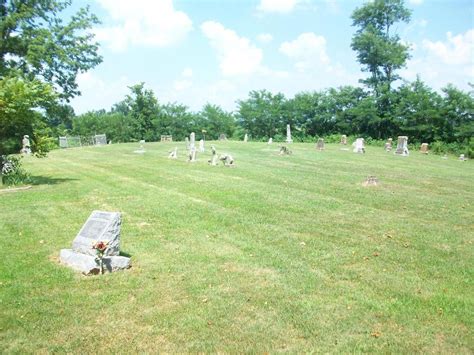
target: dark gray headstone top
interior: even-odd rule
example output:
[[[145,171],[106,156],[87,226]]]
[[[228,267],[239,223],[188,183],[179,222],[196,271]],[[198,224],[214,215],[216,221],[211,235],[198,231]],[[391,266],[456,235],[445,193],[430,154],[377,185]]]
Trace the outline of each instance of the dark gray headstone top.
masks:
[[[121,218],[120,212],[93,211],[77,235],[73,242],[72,249],[76,252],[96,256],[96,250],[92,248],[95,243],[100,241],[108,243],[108,248],[105,255],[110,256],[115,255],[119,255]]]

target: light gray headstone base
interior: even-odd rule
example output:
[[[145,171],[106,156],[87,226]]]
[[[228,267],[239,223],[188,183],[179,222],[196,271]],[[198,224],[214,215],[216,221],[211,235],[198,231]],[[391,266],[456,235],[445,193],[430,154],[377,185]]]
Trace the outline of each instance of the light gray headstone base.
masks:
[[[62,249],[60,252],[60,259],[61,263],[68,266],[77,271],[81,272],[86,275],[96,274],[100,274],[100,268],[95,256],[87,255],[75,252],[71,249]],[[104,272],[112,272],[130,268],[131,267],[130,258],[122,256],[107,256],[103,258]]]

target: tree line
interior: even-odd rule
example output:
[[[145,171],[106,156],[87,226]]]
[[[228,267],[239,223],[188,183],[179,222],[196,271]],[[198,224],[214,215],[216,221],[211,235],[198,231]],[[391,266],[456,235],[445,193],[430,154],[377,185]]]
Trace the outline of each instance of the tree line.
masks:
[[[93,35],[89,30],[99,21],[87,8],[81,9],[66,21],[59,14],[70,5],[70,0],[33,0],[26,2],[3,0],[0,4],[0,155],[16,153],[21,149],[21,137],[27,133],[31,138],[34,151],[41,154],[57,145],[57,136],[71,135],[88,136],[105,133],[112,142],[157,141],[163,134],[172,135],[175,140],[181,140],[191,132],[209,139],[216,139],[221,133],[230,138],[241,139],[246,133],[254,140],[283,139],[287,124],[291,124],[294,141],[313,141],[317,137],[344,134],[379,140],[408,134],[411,142],[424,142],[450,146],[452,151],[474,155],[472,138],[474,131],[474,89],[466,92],[448,84],[438,93],[418,78],[412,82],[401,83],[397,71],[405,66],[410,56],[409,49],[394,30],[396,24],[410,22],[411,11],[405,7],[403,0],[375,0],[367,2],[353,12],[352,19],[355,30],[351,45],[366,77],[360,80],[362,87],[347,86],[300,93],[288,99],[283,93],[272,93],[266,90],[251,91],[245,99],[238,100],[236,111],[230,112],[208,102],[198,113],[179,103],[161,103],[152,91],[142,83],[129,87],[130,91],[123,100],[115,104],[108,110],[97,110],[76,116],[68,101],[79,93],[76,81],[77,74],[92,69],[102,61]]]

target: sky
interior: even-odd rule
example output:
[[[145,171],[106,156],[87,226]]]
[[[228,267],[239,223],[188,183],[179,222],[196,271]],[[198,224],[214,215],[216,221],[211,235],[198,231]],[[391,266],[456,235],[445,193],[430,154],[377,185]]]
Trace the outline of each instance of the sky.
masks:
[[[78,76],[78,83],[82,96],[73,99],[71,103],[77,115],[92,110],[109,109],[129,93],[129,86],[144,82],[147,89],[152,89],[160,103],[175,102],[183,104],[197,112],[207,103],[216,104],[229,111],[237,109],[236,100],[245,100],[251,90],[266,89],[274,93],[280,92],[290,99],[298,92],[319,90],[346,85],[360,85],[359,80],[365,76],[350,45],[355,29],[350,18],[354,9],[363,5],[366,1],[350,0],[76,0],[67,12],[71,13],[86,5],[102,22],[92,30],[99,44],[103,62],[95,68]],[[410,48],[411,57],[406,67],[398,72],[404,80],[413,81],[418,76],[436,91],[450,83],[464,90],[470,90],[468,83],[474,83],[474,2],[470,0],[405,0],[406,7],[413,11],[409,24],[397,24],[393,29]]]

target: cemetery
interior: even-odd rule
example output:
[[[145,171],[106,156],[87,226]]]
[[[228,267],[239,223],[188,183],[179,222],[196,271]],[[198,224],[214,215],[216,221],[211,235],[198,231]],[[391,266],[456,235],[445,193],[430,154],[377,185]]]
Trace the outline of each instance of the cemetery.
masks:
[[[188,164],[186,141],[117,144],[55,150],[42,160],[25,155],[24,164],[33,176],[33,188],[0,195],[0,207],[2,318],[2,343],[7,349],[79,351],[89,352],[100,346],[104,351],[139,350],[199,351],[214,350],[237,352],[245,346],[259,351],[270,348],[298,352],[310,349],[378,351],[383,348],[400,351],[468,349],[471,340],[470,319],[472,287],[466,274],[472,261],[473,165],[451,156],[446,159],[416,151],[401,160],[381,147],[365,146],[365,155],[340,150],[340,143],[326,143],[323,155],[314,150],[314,143],[291,143],[291,156],[280,156],[278,143],[215,140],[205,143],[210,148],[196,154],[194,164]],[[103,276],[93,246],[98,240],[110,243],[103,260]],[[222,159],[229,157],[237,162],[234,169],[227,169]],[[195,138],[191,135],[189,151],[197,152]],[[444,342],[435,345],[436,334],[442,334]],[[265,329],[265,337],[255,340],[255,335]],[[134,153],[138,146],[146,145],[142,154]],[[28,339],[27,343],[14,343],[17,338]]]
[[[0,354],[146,354],[165,353],[268,354],[279,353],[474,354],[474,84],[472,2],[421,0],[294,0],[216,1],[3,0],[0,7]]]

